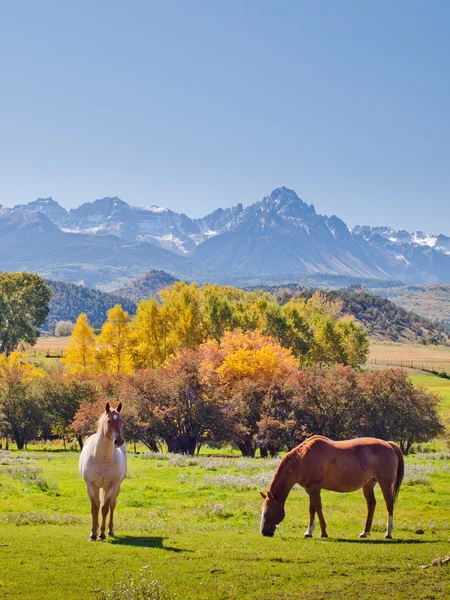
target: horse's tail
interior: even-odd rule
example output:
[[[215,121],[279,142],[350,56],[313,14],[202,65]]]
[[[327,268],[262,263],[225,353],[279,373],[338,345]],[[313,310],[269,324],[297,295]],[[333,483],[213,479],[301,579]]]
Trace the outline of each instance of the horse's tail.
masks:
[[[103,488],[100,488],[99,491],[100,506],[101,508],[104,504],[105,496],[105,492]]]
[[[397,497],[400,489],[400,488],[404,475],[404,461],[403,454],[399,446],[390,440],[389,444],[394,450],[396,452],[398,461],[396,477],[393,490],[394,498],[394,502]]]

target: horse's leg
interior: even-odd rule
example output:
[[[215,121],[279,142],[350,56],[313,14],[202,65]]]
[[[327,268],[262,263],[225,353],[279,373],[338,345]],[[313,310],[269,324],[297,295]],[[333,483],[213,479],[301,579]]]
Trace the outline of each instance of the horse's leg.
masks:
[[[312,497],[314,494],[315,500],[316,510],[319,520],[321,531],[320,538],[327,538],[328,536],[326,530],[326,523],[323,515],[322,508],[321,497],[321,493],[320,489],[316,491],[310,493]]]
[[[384,537],[387,539],[392,539],[393,523],[393,511],[394,505],[393,484],[393,480],[379,480],[379,482],[385,501],[388,514],[387,529]]]
[[[321,528],[321,537],[328,537],[326,531],[326,523],[322,511],[321,499],[320,490],[309,490],[308,492],[310,500],[309,510],[310,516],[310,521],[309,526],[307,530],[304,535],[305,538],[310,538],[315,528],[315,513],[317,512]]]
[[[103,505],[101,509],[102,515],[102,521],[100,529],[100,534],[99,538],[102,540],[106,539],[105,531],[106,527],[106,521],[110,506],[110,496],[109,491],[105,492],[104,496]]]
[[[110,515],[108,527],[108,535],[114,537],[114,526],[113,522],[114,508],[115,510],[117,496],[116,496],[110,500]]]
[[[98,523],[98,513],[100,505],[99,492],[98,488],[89,483],[86,484],[88,494],[90,498],[91,504],[91,509],[92,525],[91,534],[88,541],[94,541],[97,539]]]
[[[361,538],[366,538],[370,535],[376,503],[374,492],[374,488],[377,482],[375,481],[371,481],[363,486],[363,491],[367,504],[368,513],[364,530],[359,536]]]
[[[315,528],[315,507],[313,506],[310,491],[307,489],[305,489],[309,497],[309,507],[310,521],[309,526],[307,530],[304,534],[304,538],[311,538],[313,532]]]

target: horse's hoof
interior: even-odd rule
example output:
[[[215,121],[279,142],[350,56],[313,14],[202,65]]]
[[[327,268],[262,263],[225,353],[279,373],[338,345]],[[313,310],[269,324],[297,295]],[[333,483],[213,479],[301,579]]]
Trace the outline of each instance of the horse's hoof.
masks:
[[[115,537],[115,535],[113,531],[109,531],[108,534],[108,536],[113,537]]]
[[[99,539],[99,540],[104,541],[106,539],[106,535],[103,533],[104,534],[100,534]]]
[[[97,537],[98,536],[91,535],[88,539],[88,541],[96,541]]]
[[[312,538],[312,534],[307,532],[305,533],[304,533],[303,537],[306,538]]]
[[[322,532],[320,535],[321,538],[328,538],[328,534],[326,532]]]
[[[360,539],[364,539],[369,537],[370,535],[370,533],[368,532],[362,532],[359,536]]]
[[[384,537],[386,539],[392,539],[392,535],[390,535],[386,533]]]

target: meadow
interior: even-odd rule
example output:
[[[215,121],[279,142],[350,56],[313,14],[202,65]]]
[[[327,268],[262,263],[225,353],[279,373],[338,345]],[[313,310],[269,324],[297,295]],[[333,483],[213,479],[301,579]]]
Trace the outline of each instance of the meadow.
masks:
[[[12,452],[0,451],[0,598],[17,599],[158,598],[231,600],[263,597],[282,599],[360,598],[441,599],[450,595],[449,564],[422,569],[436,558],[447,556],[450,546],[450,454],[429,455],[407,458],[406,478],[396,506],[394,540],[384,541],[386,513],[379,491],[372,537],[366,541],[357,538],[363,526],[366,509],[362,492],[347,494],[323,493],[324,512],[328,523],[330,539],[302,539],[308,520],[306,493],[295,485],[286,505],[286,518],[273,538],[263,538],[259,532],[261,501],[258,490],[267,489],[279,459],[262,460],[220,456],[189,457],[165,454],[129,454],[129,475],[123,483],[116,516],[116,538],[101,542],[88,542],[90,520],[88,499],[77,466],[77,452]],[[153,583],[151,596],[138,595],[141,574],[149,579],[159,581],[162,591]],[[135,596],[124,590],[127,573],[134,578]],[[120,590],[112,591],[120,583]]]
[[[450,555],[450,451],[406,456],[406,475],[395,510],[394,540],[383,540],[387,514],[379,488],[375,488],[377,503],[372,538],[359,540],[366,516],[366,506],[362,491],[346,494],[323,492],[323,502],[330,538],[303,539],[308,522],[307,494],[296,485],[286,503],[286,517],[273,538],[263,538],[259,531],[261,504],[259,490],[267,489],[280,459],[240,458],[235,450],[205,448],[199,457],[147,453],[138,445],[139,454],[129,453],[129,473],[122,486],[115,518],[116,538],[89,543],[90,507],[83,480],[78,473],[78,453],[53,444],[30,446],[26,452],[0,450],[0,599],[23,600],[91,599],[98,600],[224,600],[266,598],[279,600],[364,599],[385,598],[436,600],[450,597],[449,563],[439,561]],[[446,415],[450,406],[450,380],[415,371],[411,373],[412,380],[441,395],[441,415]],[[424,449],[445,449],[443,442]]]

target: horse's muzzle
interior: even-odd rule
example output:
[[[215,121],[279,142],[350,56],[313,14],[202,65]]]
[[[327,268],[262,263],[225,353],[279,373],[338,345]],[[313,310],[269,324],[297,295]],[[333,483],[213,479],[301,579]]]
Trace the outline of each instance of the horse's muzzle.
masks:
[[[122,439],[116,439],[114,442],[115,446],[118,448],[119,448],[124,444],[124,440]]]
[[[261,532],[264,537],[274,537],[274,532],[267,532],[263,531]]]

